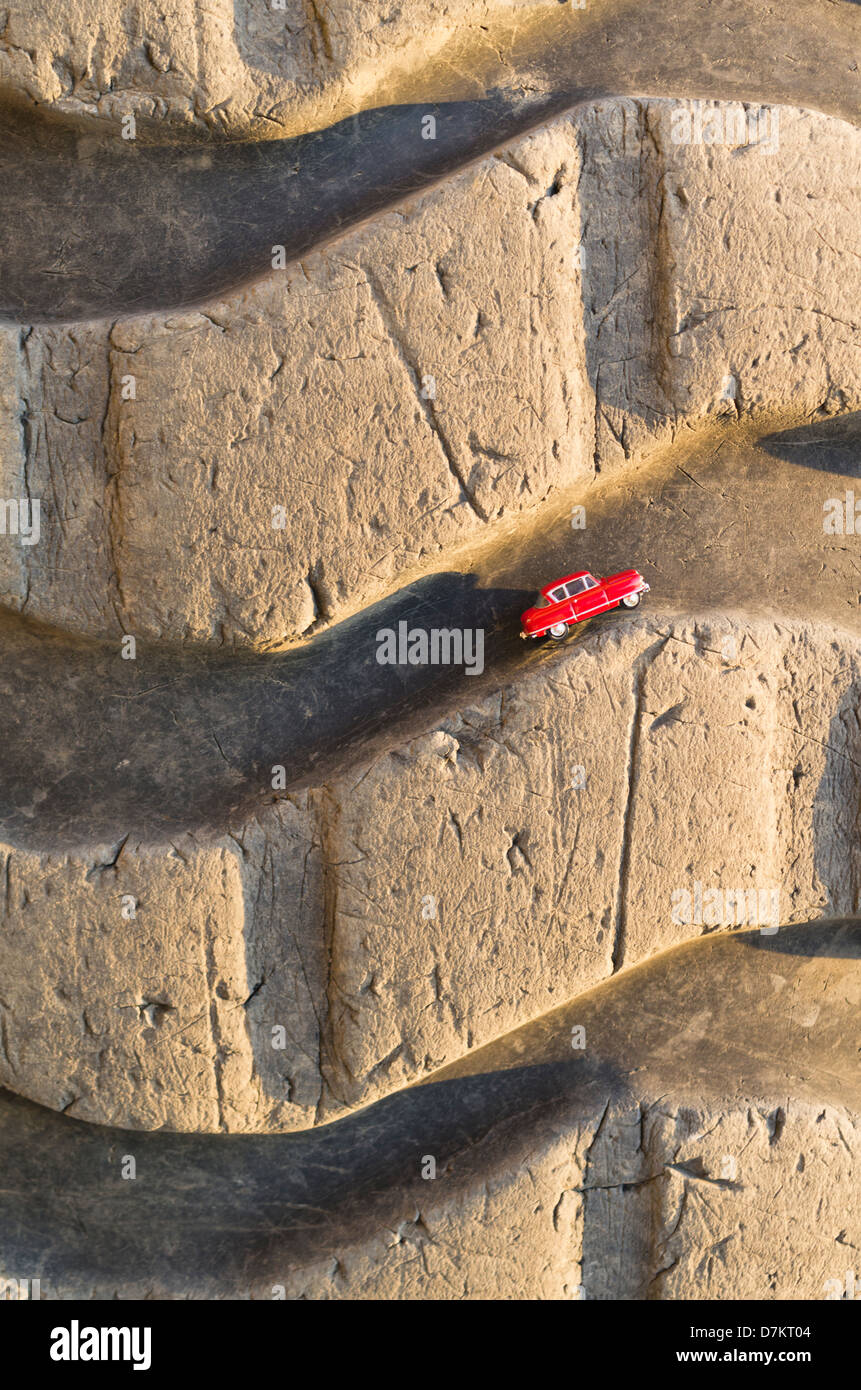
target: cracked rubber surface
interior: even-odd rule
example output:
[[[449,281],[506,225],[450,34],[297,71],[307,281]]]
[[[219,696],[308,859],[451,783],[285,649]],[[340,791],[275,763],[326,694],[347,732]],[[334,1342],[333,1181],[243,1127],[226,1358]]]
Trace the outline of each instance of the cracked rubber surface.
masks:
[[[819,877],[831,891],[819,921],[782,923],[777,934],[707,935],[635,967],[475,1051],[441,1071],[315,1132],[287,1136],[142,1134],[84,1124],[4,1093],[0,1145],[8,1173],[0,1264],[41,1275],[48,1297],[271,1298],[408,1298],[531,1297],[664,1298],[815,1297],[860,1237],[856,1228],[858,930],[833,905],[858,913],[854,865],[837,865],[855,819],[855,759],[831,735],[854,737],[852,708],[839,707],[830,734],[798,717],[799,736],[838,759],[818,825]],[[578,485],[435,562],[291,650],[260,655],[140,642],[135,662],[122,661],[118,642],[84,639],[7,611],[0,618],[0,833],[15,851],[93,855],[92,875],[110,877],[136,840],[205,846],[268,810],[272,763],[286,766],[287,806],[435,728],[447,715],[553,669],[553,653],[519,643],[516,620],[541,578],[584,564],[601,573],[636,561],[652,584],[648,618],[611,614],[577,631],[567,650],[572,661],[610,639],[703,614],[703,622],[814,624],[823,641],[822,690],[799,692],[815,706],[858,646],[859,569],[850,544],[822,530],[822,507],[859,477],[859,428],[840,369],[818,411],[726,417],[643,457],[620,427],[625,469]],[[547,13],[470,71],[468,44],[411,76],[388,74],[348,112],[335,102],[324,125],[294,109],[280,139],[226,139],[141,119],[139,141],[123,145],[115,122],[47,110],[10,91],[0,119],[5,205],[0,312],[12,325],[59,324],[196,305],[252,286],[268,272],[273,242],[296,259],[565,110],[606,96],[665,96],[789,103],[858,123],[859,7],[802,0],[788,13],[733,0],[661,5],[596,4],[586,17]],[[404,615],[431,625],[487,627],[486,667],[481,677],[376,664],[375,632]],[[153,981],[126,1005],[154,1027],[171,1006]],[[655,943],[651,922],[628,908],[612,965],[622,965],[630,939]],[[510,876],[529,867],[512,813]],[[702,811],[707,835],[722,836],[721,803]],[[571,533],[570,507],[586,504],[588,531]],[[14,403],[5,424],[24,433],[27,410]],[[420,140],[426,111],[437,116],[437,141]],[[139,1162],[134,1184],[117,1176],[126,1154]],[[683,699],[654,718],[683,725]],[[210,960],[207,977],[213,997],[227,986]],[[249,975],[243,1008],[266,992]],[[584,1056],[572,1051],[572,1028],[585,1027]],[[833,324],[855,351],[857,325]],[[805,789],[806,764],[781,769]],[[167,933],[189,925],[181,905]],[[9,873],[3,922],[12,921]],[[629,786],[640,750],[629,747]],[[439,1176],[421,1179],[429,1155]]]
[[[43,1297],[272,1297],[272,1285],[286,1286],[289,1298],[486,1297],[485,1251],[499,1265],[495,1297],[562,1297],[582,1280],[589,1298],[759,1296],[745,1247],[736,1236],[726,1260],[684,1288],[672,1274],[657,1275],[679,1190],[689,1190],[692,1210],[674,1235],[680,1265],[698,1254],[698,1193],[711,1193],[715,1245],[752,1220],[764,1198],[750,1153],[738,1153],[735,1179],[723,1177],[718,1158],[732,1148],[735,1117],[745,1146],[760,1132],[772,1165],[799,1141],[809,1156],[774,1213],[774,1231],[789,1223],[790,1240],[766,1253],[780,1267],[778,1298],[818,1296],[822,1276],[842,1259],[838,1236],[853,1242],[849,1154],[861,1099],[853,1039],[859,994],[858,930],[855,924],[820,922],[784,929],[776,939],[749,932],[685,945],[555,1011],[424,1084],[315,1134],[265,1138],[134,1135],[65,1119],[4,1095],[0,1143],[7,1180],[2,1198],[2,1257],[5,1268],[26,1268],[42,1278]],[[585,1203],[577,1239],[556,1210],[561,1195],[541,1170],[558,1165],[558,1148],[579,1158],[562,1177],[571,1202]],[[531,1242],[513,1261],[503,1253],[538,1200],[540,1217]],[[427,1242],[433,1276],[404,1272],[411,1241]],[[811,1256],[795,1260],[815,1223],[815,1198],[831,1191]],[[639,1140],[602,1147],[615,1122]],[[589,1048],[581,1055],[570,1047],[573,1026],[585,1027]],[[636,1199],[646,1180],[660,1206],[651,1213]],[[136,1157],[137,1177],[123,1182],[119,1168],[124,1155]],[[510,1204],[486,1206],[487,1194],[509,1187]],[[437,1178],[421,1179],[423,1156],[436,1157]],[[618,1258],[622,1247],[640,1250],[632,1269]],[[815,1151],[816,1126],[829,1140],[821,1158]],[[668,1134],[655,1124],[663,1114],[678,1121]],[[818,1027],[809,1029],[810,1010],[819,1008]],[[703,1133],[726,1126],[710,1145]]]

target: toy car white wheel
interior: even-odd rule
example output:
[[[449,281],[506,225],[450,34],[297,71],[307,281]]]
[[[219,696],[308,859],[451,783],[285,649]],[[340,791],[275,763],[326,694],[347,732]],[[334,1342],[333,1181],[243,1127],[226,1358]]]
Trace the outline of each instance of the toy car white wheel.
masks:
[[[624,596],[621,601],[623,605],[629,608],[634,608],[639,604],[641,597],[641,593],[633,593]]]
[[[548,631],[550,636],[556,640],[561,640],[567,635],[569,628],[568,623],[558,623],[551,626]]]

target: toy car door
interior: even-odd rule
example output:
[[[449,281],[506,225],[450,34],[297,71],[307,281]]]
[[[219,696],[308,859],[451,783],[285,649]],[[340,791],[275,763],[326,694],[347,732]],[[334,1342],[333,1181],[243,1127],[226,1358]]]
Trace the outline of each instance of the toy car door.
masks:
[[[570,582],[566,587],[573,603],[576,619],[579,621],[609,607],[609,602],[603,585],[599,584],[592,575],[586,575]]]

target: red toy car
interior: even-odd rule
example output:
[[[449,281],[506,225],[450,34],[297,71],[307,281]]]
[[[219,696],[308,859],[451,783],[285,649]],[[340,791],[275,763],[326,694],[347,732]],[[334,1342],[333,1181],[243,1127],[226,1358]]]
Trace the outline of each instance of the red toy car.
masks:
[[[596,579],[588,571],[579,571],[555,581],[542,589],[537,603],[522,614],[521,638],[534,638],[547,634],[558,641],[566,636],[571,625],[620,604],[632,609],[638,605],[641,597],[650,587],[636,569],[629,569],[603,579]]]

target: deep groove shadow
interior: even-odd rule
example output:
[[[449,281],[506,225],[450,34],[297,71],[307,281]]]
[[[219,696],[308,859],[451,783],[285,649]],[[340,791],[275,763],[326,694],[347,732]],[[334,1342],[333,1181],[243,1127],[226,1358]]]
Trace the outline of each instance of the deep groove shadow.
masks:
[[[764,451],[773,457],[811,469],[856,479],[861,478],[861,410],[842,415],[822,418],[804,425],[778,431],[762,436],[759,442]]]
[[[648,6],[632,1],[578,13],[562,6],[535,37],[526,33],[497,67],[498,81],[479,98],[383,106],[348,117],[328,129],[279,141],[232,142],[142,119],[140,141],[123,141],[119,128],[107,135],[104,121],[63,118],[5,94],[0,115],[0,173],[4,190],[0,314],[27,323],[123,314],[198,303],[249,282],[270,269],[272,245],[284,245],[293,257],[568,108],[607,97],[695,97],[804,105],[857,122],[857,59],[861,38],[857,7],[797,0],[789,11],[748,0],[657,0]],[[421,119],[430,112],[437,118],[437,140],[422,140]],[[451,84],[452,64],[442,61],[443,91]],[[476,83],[469,70],[460,75],[461,90]],[[814,23],[818,43],[809,43]]]
[[[392,107],[360,113],[326,130],[288,140],[247,143],[148,145],[99,132],[87,137],[74,127],[13,106],[0,109],[0,181],[5,188],[0,283],[0,317],[30,323],[65,321],[186,306],[216,297],[271,272],[273,246],[283,246],[291,261],[370,215],[420,189],[567,105],[567,95],[523,101],[497,90],[480,101]],[[430,112],[436,119],[436,139],[422,139],[422,118]]]
[[[190,828],[217,831],[274,799],[271,771],[276,764],[285,766],[288,788],[324,765],[348,744],[376,730],[383,733],[472,681],[458,665],[388,665],[377,662],[377,630],[405,622],[425,628],[483,627],[486,632],[484,659],[489,670],[522,651],[514,618],[533,595],[523,589],[476,588],[474,576],[446,572],[427,576],[321,634],[308,644],[279,654],[189,653],[138,644],[136,660],[122,660],[119,641],[99,643],[59,636],[7,613],[0,616],[0,688],[4,692],[8,742],[0,773],[0,838],[54,851],[116,837],[118,819],[128,833],[170,837]]]

